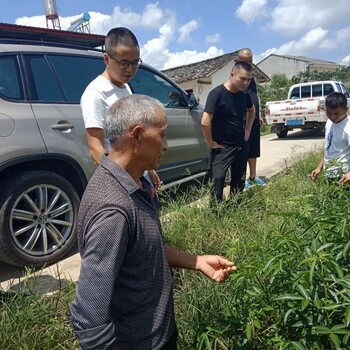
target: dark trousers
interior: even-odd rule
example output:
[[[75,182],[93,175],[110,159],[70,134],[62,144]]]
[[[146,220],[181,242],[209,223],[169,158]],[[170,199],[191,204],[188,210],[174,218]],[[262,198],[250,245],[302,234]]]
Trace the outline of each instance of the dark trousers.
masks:
[[[233,194],[243,192],[245,182],[245,178],[248,156],[248,146],[245,141],[241,146],[231,146],[223,148],[211,149],[211,178],[213,182],[212,195],[212,201],[216,199],[217,203],[223,201],[223,191],[225,184],[225,177],[228,169],[230,168],[231,172],[230,193]]]
[[[177,344],[178,332],[176,329],[175,331],[171,337],[168,341],[161,349],[162,350],[177,350]]]

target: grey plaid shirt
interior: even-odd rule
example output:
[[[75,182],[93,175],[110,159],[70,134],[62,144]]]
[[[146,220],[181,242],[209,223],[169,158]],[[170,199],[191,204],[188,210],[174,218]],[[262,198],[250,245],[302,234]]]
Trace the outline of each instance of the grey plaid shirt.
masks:
[[[106,349],[113,348],[125,350],[130,349],[134,350],[161,349],[175,330],[172,284],[172,277],[166,257],[159,218],[151,197],[149,183],[141,177],[144,189],[139,188],[129,174],[113,161],[104,157],[87,187],[80,206],[78,222],[78,242],[82,259],[80,276],[75,299],[71,306],[71,321],[80,345],[84,349]]]

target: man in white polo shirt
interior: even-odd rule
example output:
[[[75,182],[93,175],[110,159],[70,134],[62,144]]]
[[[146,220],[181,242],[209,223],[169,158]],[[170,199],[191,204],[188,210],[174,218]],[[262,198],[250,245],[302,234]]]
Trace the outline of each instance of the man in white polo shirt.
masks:
[[[110,146],[109,141],[105,138],[105,134],[104,130],[106,114],[110,106],[121,97],[129,95],[132,93],[127,83],[133,78],[142,62],[140,58],[140,51],[138,42],[135,36],[129,29],[122,27],[118,27],[110,30],[106,36],[105,45],[104,61],[106,65],[104,72],[95,79],[88,85],[83,94],[81,100],[81,107],[84,120],[91,157],[98,166],[101,158],[105,154],[109,152]],[[161,183],[158,174],[153,170],[149,170],[148,175],[154,187],[159,188]]]

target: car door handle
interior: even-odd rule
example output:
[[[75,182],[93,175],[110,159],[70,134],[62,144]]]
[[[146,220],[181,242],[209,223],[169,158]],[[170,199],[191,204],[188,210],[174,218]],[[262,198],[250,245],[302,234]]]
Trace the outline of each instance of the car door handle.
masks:
[[[65,131],[69,131],[69,130],[74,128],[74,125],[69,123],[57,123],[59,124],[55,124],[51,125],[51,128],[54,130]]]

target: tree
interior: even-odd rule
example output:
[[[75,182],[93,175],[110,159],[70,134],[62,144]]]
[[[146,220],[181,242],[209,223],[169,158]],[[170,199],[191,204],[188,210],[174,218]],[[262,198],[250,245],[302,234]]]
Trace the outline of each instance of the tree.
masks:
[[[260,98],[260,103],[262,115],[264,118],[265,114],[265,108],[266,102],[271,101],[282,100],[287,99],[290,86],[295,82],[289,79],[285,74],[273,74],[271,77],[271,81],[269,85],[264,86],[258,83],[258,90]]]
[[[295,76],[295,80],[300,80],[297,82],[306,82],[312,80],[316,81],[329,80],[337,80],[342,81],[349,91],[350,85],[350,66],[342,66],[334,71],[324,72],[315,72],[317,71],[311,72],[310,71],[304,72],[300,72],[296,78]]]

